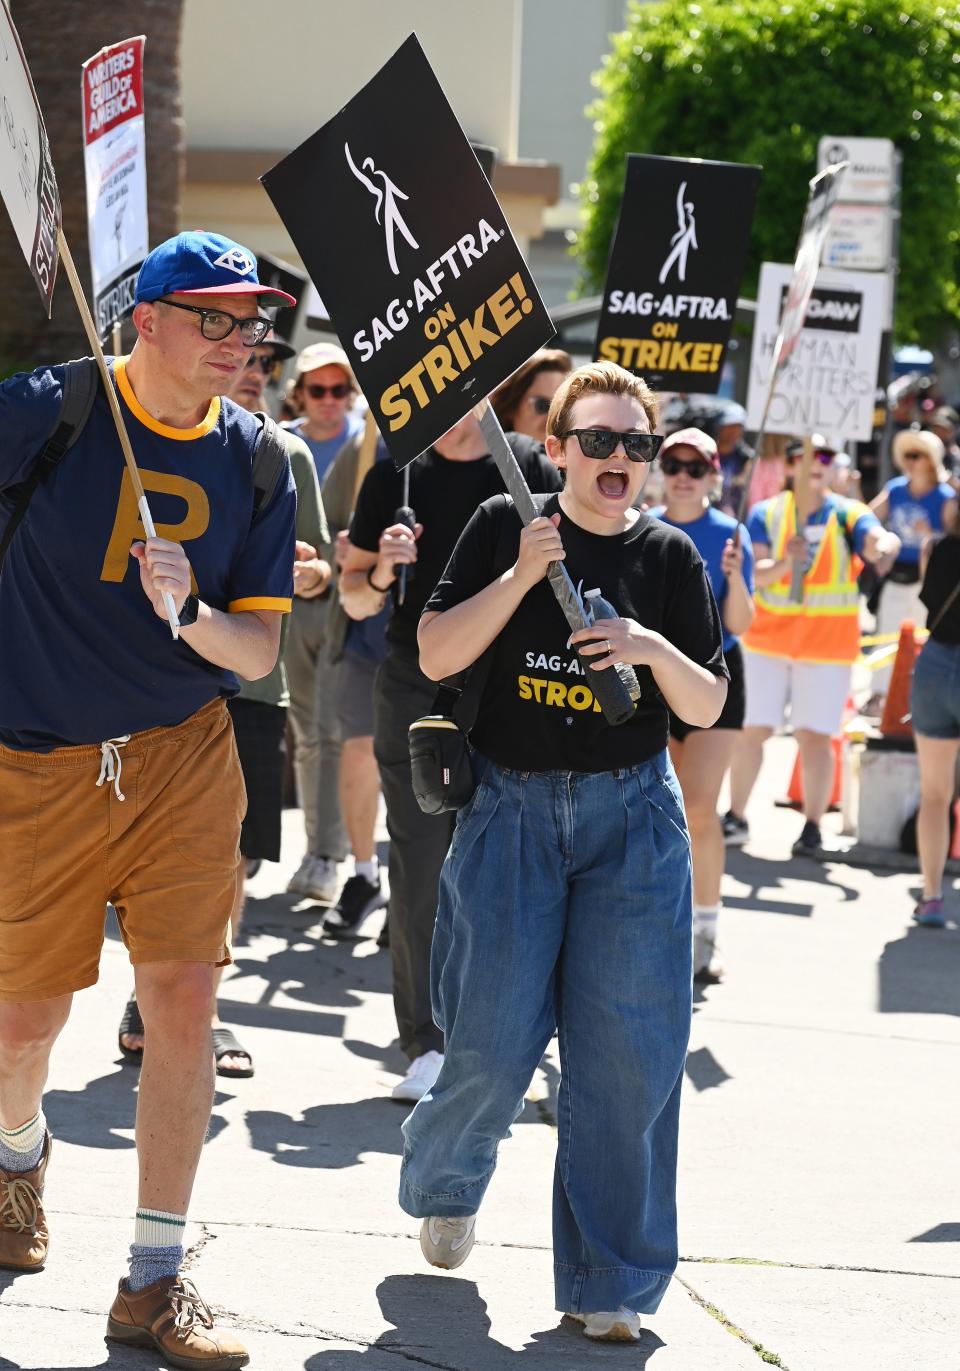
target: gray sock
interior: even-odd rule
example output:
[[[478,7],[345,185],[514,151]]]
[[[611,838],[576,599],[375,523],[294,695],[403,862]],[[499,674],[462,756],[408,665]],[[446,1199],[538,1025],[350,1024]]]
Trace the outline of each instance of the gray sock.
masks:
[[[35,1117],[17,1128],[8,1130],[0,1128],[0,1169],[8,1172],[23,1173],[34,1170],[40,1161],[43,1150],[46,1128],[45,1119],[42,1108]]]
[[[158,1246],[145,1246],[134,1243],[130,1249],[130,1273],[127,1279],[127,1285],[131,1291],[136,1292],[153,1283],[166,1277],[176,1277],[184,1256],[183,1246],[162,1247]]]

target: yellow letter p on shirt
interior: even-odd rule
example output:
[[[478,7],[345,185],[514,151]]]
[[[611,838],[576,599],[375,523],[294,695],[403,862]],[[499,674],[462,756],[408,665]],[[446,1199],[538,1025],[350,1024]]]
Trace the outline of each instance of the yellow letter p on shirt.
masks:
[[[201,537],[209,526],[209,500],[204,490],[198,483],[183,477],[141,469],[141,477],[145,491],[177,496],[186,503],[184,518],[177,524],[156,524],[157,537],[181,543]],[[111,582],[122,582],[130,564],[129,550],[132,542],[146,537],[129,472],[125,467],[122,477],[115,522],[104,560],[100,580]],[[198,588],[193,584],[194,594]]]

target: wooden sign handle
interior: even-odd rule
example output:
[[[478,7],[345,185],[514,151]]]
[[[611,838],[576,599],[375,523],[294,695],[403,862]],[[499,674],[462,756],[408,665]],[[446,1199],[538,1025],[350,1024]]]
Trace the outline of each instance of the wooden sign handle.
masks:
[[[106,394],[136,498],[147,538],[156,538],[156,531],[123,417],[97,331],[71,254],[61,227],[58,231],[58,251],[65,268],[81,317],[90,347],[102,378]],[[173,639],[178,639],[180,626],[172,594],[164,590],[163,598]]]

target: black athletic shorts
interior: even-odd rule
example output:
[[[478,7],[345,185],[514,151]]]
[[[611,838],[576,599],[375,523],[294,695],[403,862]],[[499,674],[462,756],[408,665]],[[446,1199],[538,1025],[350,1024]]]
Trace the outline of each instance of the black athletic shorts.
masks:
[[[240,852],[246,859],[280,861],[282,798],[286,753],[285,733],[288,711],[284,707],[234,696],[227,702],[234,729],[237,748],[247,794],[247,811],[241,829]]]
[[[743,659],[741,647],[738,642],[724,655],[730,674],[730,679],[725,704],[718,719],[711,727],[717,729],[742,730],[746,704]],[[680,743],[692,732],[700,731],[696,727],[681,720],[671,712],[670,717],[670,736]]]

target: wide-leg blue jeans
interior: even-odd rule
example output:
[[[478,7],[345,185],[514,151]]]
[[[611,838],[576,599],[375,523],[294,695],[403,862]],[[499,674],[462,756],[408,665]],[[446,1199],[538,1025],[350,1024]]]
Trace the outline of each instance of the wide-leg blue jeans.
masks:
[[[617,1309],[621,1304],[641,1314],[655,1311],[677,1263],[675,1186],[680,1089],[691,1016],[691,888],[689,844],[679,789],[666,752],[641,765],[612,773],[518,773],[485,762],[474,797],[460,813],[442,875],[432,958],[433,1013],[445,1036],[445,1060],[438,1082],[406,1120],[399,1203],[411,1216],[463,1216],[477,1212],[495,1166],[498,1147],[523,1105],[524,1094],[554,1031],[558,1029],[561,1066],[553,1218],[556,1308],[568,1313]]]

